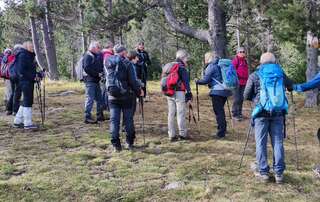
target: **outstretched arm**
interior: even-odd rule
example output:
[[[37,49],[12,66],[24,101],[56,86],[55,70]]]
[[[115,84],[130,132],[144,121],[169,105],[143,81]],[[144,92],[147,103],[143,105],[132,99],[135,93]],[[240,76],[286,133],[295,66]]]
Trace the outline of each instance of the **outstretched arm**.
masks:
[[[317,88],[320,88],[320,73],[318,73],[313,79],[307,82],[302,84],[294,85],[294,90],[298,92],[303,92]]]

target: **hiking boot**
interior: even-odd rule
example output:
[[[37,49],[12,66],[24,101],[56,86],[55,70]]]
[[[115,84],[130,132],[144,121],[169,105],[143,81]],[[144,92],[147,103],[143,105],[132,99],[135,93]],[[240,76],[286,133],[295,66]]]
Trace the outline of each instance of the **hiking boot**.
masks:
[[[105,120],[106,119],[102,116],[101,116],[97,118],[97,122],[104,122]]]
[[[242,121],[242,117],[238,116],[235,116],[231,118],[235,120],[236,121],[240,121],[238,122]]]
[[[183,136],[179,135],[179,139],[182,140],[191,140],[190,136]]]
[[[96,121],[91,118],[86,118],[84,122],[86,124],[97,124],[97,121]]]
[[[175,137],[171,137],[169,138],[170,142],[177,142],[178,141],[178,137],[174,136]]]
[[[34,124],[28,126],[24,126],[24,129],[27,130],[35,130],[39,129],[39,126]]]
[[[284,179],[283,174],[276,174],[275,176],[275,180],[276,184],[282,184]]]
[[[122,151],[122,147],[120,146],[113,146],[113,151],[116,153],[118,153]]]
[[[13,126],[13,128],[17,128],[21,129],[24,128],[24,124],[22,123],[18,124],[14,123]]]
[[[128,142],[125,146],[126,149],[130,151],[133,151],[134,149],[134,145],[132,144],[128,144]]]
[[[269,178],[270,178],[268,174],[262,174],[259,172],[255,172],[255,177],[260,181],[264,183],[265,183],[269,182]]]
[[[11,111],[7,111],[6,114],[6,115],[10,116],[8,115],[12,115],[13,112]]]

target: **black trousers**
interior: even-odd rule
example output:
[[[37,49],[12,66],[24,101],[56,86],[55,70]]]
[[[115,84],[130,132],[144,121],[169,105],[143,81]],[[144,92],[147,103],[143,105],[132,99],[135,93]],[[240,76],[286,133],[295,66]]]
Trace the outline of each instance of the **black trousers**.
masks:
[[[217,96],[215,95],[211,97],[212,99],[213,110],[216,116],[216,120],[218,125],[217,132],[217,136],[220,137],[224,137],[226,133],[227,125],[225,113],[224,108],[224,106],[227,100],[227,97]]]
[[[234,100],[232,108],[232,113],[233,117],[235,117],[242,116],[243,100],[244,100],[243,93],[244,95],[245,86],[240,86],[235,90],[234,95]]]
[[[17,113],[19,109],[21,96],[22,94],[20,85],[18,80],[10,80],[11,85],[12,89],[12,93],[6,107],[6,110],[9,111],[16,113]]]

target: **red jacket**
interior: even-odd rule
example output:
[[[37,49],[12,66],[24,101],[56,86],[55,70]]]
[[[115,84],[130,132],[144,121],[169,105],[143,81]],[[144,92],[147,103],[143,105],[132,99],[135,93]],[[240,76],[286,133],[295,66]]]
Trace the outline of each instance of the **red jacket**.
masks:
[[[114,54],[113,51],[106,49],[102,51],[103,57],[103,59],[104,61],[111,56],[115,55]]]
[[[247,82],[249,75],[249,71],[247,62],[245,58],[241,58],[237,56],[232,60],[232,63],[234,66],[237,72],[238,78],[239,78],[239,82],[240,86],[245,86]]]

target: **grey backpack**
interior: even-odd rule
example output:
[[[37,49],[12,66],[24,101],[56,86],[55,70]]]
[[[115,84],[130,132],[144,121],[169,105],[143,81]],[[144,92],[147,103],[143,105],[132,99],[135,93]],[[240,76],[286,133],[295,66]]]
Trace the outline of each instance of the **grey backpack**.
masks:
[[[82,82],[84,81],[84,77],[88,75],[87,74],[84,70],[83,61],[85,54],[87,54],[92,57],[93,57],[94,60],[94,56],[91,52],[87,51],[86,53],[81,56],[77,63],[75,68],[76,74],[77,79]]]

